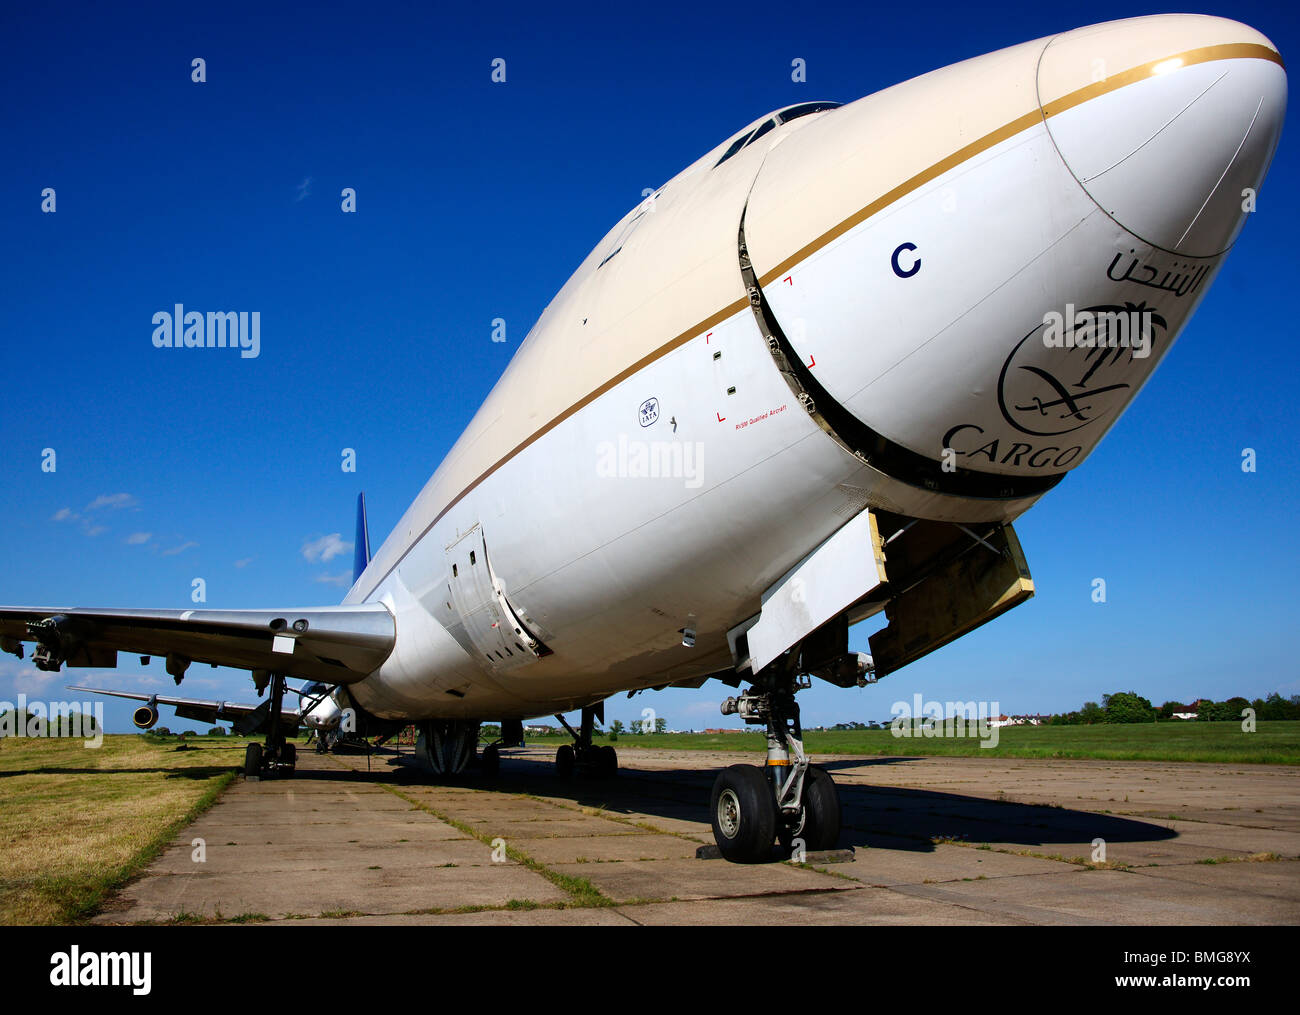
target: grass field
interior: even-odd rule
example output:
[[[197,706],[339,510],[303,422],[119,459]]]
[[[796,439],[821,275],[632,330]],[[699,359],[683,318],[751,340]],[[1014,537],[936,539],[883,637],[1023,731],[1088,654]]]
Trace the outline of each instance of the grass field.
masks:
[[[1244,733],[1237,722],[1204,723],[1173,721],[1145,724],[1074,726],[1023,726],[999,728],[997,747],[981,748],[978,738],[894,737],[889,730],[805,732],[805,749],[814,754],[850,754],[905,756],[982,756],[992,758],[1056,758],[1300,764],[1300,722],[1259,722],[1255,733]],[[618,746],[670,749],[733,750],[754,753],[763,753],[765,740],[761,731],[710,735],[690,734],[621,735],[613,742],[606,736],[598,740]],[[528,738],[529,744],[563,743],[568,737]]]
[[[181,828],[212,804],[242,763],[246,739],[233,737],[190,738],[191,747],[177,751],[178,739],[126,735],[105,737],[101,747],[89,750],[80,739],[0,739],[0,924],[73,924],[92,916],[111,892],[153,860]]]

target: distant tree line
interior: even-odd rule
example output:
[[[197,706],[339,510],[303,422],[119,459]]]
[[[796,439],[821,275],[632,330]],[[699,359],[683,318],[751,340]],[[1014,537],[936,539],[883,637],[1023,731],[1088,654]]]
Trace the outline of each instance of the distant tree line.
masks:
[[[1256,721],[1300,720],[1300,694],[1285,698],[1276,692],[1253,701],[1237,696],[1222,702],[1200,699],[1191,705],[1169,700],[1157,708],[1147,699],[1132,691],[1103,695],[1101,704],[1087,702],[1077,711],[1052,716],[1046,721],[1050,725],[1071,725],[1155,722],[1164,720],[1185,721],[1241,721],[1244,709],[1254,709]],[[1175,720],[1176,714],[1195,713],[1195,720]]]
[[[18,735],[48,737],[93,737],[97,731],[94,716],[76,710],[58,711],[52,716],[11,708],[0,713],[0,737]]]

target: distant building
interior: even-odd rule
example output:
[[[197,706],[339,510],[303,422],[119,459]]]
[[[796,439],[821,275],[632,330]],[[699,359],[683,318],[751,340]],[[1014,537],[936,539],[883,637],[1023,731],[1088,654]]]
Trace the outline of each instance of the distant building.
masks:
[[[1170,713],[1174,719],[1192,720],[1198,719],[1199,709],[1202,699],[1195,699],[1189,704],[1183,707],[1181,711]]]

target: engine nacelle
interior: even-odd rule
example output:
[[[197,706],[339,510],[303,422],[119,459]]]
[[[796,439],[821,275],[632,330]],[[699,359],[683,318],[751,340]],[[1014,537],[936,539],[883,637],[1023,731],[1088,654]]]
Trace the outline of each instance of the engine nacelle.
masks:
[[[147,730],[153,727],[157,723],[159,716],[156,708],[149,705],[142,705],[134,711],[132,718],[134,725],[143,730]]]

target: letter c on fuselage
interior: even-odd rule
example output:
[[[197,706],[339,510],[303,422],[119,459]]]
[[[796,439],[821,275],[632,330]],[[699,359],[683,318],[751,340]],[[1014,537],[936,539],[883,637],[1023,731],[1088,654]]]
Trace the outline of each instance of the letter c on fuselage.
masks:
[[[965,429],[973,429],[980,434],[984,433],[982,428],[974,424],[958,424],[947,431],[942,440],[942,447],[947,448],[952,447],[952,438],[959,432]],[[957,451],[958,454],[963,454],[964,452]]]
[[[910,242],[906,242],[896,247],[891,256],[891,265],[894,272],[899,278],[909,278],[915,275],[921,268],[922,260],[918,256],[910,268],[905,269],[900,266],[899,255],[905,251],[912,252],[918,249],[916,245]]]

